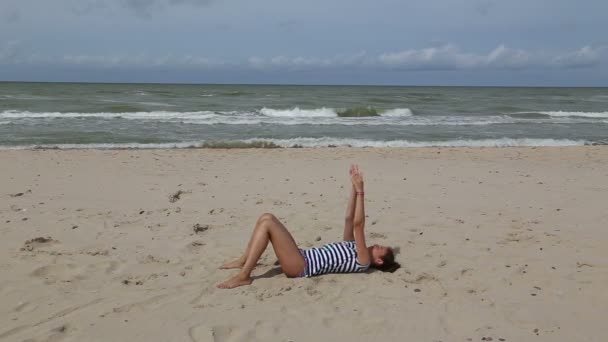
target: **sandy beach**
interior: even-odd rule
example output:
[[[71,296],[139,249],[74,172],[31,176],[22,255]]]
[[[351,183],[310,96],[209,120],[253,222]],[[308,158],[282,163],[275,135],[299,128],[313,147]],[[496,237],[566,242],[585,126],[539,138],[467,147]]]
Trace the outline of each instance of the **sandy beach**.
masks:
[[[608,148],[588,146],[543,148],[301,149],[69,150],[3,150],[0,158],[0,341],[515,341],[605,341],[608,334],[608,228]],[[348,166],[358,162],[366,175],[367,240],[399,248],[397,259],[404,266],[394,273],[343,274],[290,280],[278,272],[271,248],[262,258],[252,285],[224,291],[214,286],[235,272],[216,267],[242,253],[257,217],[268,211],[282,220],[303,248],[340,240],[349,187]]]

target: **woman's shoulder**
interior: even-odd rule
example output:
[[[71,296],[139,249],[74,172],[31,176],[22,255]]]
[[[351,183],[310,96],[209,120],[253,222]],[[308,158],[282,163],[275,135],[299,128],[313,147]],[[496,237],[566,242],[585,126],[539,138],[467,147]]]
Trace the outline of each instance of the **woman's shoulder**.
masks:
[[[324,249],[322,248],[346,248],[350,249],[355,248],[356,250],[356,244],[354,240],[343,240],[345,241],[341,241],[331,242],[326,244],[318,248]]]
[[[356,246],[355,240],[342,240],[344,241],[339,241],[331,243],[329,244],[334,245],[338,245],[342,246],[351,247]]]

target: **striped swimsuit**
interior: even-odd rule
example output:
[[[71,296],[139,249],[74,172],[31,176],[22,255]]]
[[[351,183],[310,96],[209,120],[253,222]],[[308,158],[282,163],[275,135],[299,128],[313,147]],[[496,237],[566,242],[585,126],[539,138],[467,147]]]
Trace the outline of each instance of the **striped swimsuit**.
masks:
[[[305,269],[301,276],[308,277],[329,273],[349,273],[364,272],[369,268],[370,264],[362,265],[357,260],[357,253],[355,241],[342,241],[340,242],[330,243],[318,248],[313,248],[306,250],[300,250],[306,262]]]

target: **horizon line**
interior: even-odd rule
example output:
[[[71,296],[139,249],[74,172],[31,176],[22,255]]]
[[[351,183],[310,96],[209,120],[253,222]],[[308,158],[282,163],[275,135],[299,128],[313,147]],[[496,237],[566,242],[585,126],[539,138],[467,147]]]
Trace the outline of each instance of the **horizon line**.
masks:
[[[104,82],[78,81],[33,81],[11,80],[0,80],[0,84],[12,83],[53,84],[94,84],[117,85],[163,85],[206,86],[301,86],[320,87],[324,86],[331,87],[417,87],[435,87],[456,88],[460,87],[465,88],[608,88],[608,86],[575,86],[553,85],[443,85],[439,84],[431,85],[399,84],[341,84],[337,83],[321,84],[304,83],[300,84],[296,83],[206,83],[186,82],[182,83],[172,82]]]

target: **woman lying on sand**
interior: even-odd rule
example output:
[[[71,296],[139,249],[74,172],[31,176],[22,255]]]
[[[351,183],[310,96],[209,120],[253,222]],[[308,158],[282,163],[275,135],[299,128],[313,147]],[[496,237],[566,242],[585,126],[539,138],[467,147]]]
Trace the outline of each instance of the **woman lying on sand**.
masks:
[[[329,273],[341,273],[364,272],[371,267],[387,272],[393,272],[401,266],[394,261],[394,251],[389,247],[377,245],[367,247],[365,240],[364,186],[363,177],[357,165],[352,165],[349,172],[352,184],[352,190],[346,213],[343,241],[328,244],[319,248],[313,248],[306,250],[299,249],[292,236],[281,222],[273,214],[263,214],[258,220],[244,254],[240,258],[219,267],[223,269],[241,268],[240,272],[229,279],[217,285],[218,288],[228,289],[251,284],[251,273],[270,241],[283,271],[288,277],[309,277]]]

